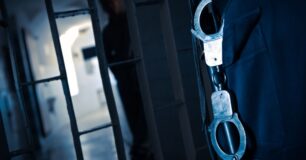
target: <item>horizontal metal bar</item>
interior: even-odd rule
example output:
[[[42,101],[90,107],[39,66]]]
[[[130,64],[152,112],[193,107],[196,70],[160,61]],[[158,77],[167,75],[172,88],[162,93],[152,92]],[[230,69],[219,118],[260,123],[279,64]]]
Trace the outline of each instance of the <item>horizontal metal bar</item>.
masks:
[[[88,14],[89,14],[90,9],[77,9],[79,10],[64,11],[60,12],[55,12],[54,14],[56,19],[57,18],[63,18],[75,16],[79,15]]]
[[[167,110],[165,109],[170,109],[175,107],[179,107],[185,104],[183,101],[176,101],[172,102],[172,103],[157,107],[154,109],[155,112],[160,111]]]
[[[20,150],[11,151],[10,153],[10,157],[14,157],[26,154],[32,154],[32,150],[30,149],[18,149]]]
[[[187,52],[192,54],[192,49],[194,48],[191,47],[187,47],[189,48],[182,48],[177,50],[178,53],[183,52]]]
[[[105,124],[101,126],[100,126],[87,130],[79,132],[79,134],[80,136],[86,134],[97,131],[103,129],[107,128],[112,126],[112,123],[110,122]]]
[[[118,66],[123,65],[136,63],[140,61],[142,59],[140,58],[132,58],[134,59],[130,59],[116,62],[110,63],[109,66],[110,67]]]
[[[196,150],[197,153],[203,151],[203,150],[207,150],[208,149],[208,145],[204,145],[200,147],[195,148],[197,149]]]
[[[147,0],[145,1],[141,1],[135,2],[135,6],[137,7],[144,6],[156,5],[161,3],[161,0]]]
[[[64,78],[64,76],[60,76],[62,75],[58,76],[57,76],[49,78],[39,80],[35,81],[22,83],[21,86],[25,86],[34,85],[41,83],[44,83],[52,81],[59,80]]]

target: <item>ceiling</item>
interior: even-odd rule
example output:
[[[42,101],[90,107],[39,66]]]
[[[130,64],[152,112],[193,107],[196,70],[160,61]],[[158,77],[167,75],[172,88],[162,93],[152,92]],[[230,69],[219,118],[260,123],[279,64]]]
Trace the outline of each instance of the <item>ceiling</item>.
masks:
[[[15,16],[18,22],[18,24],[24,28],[34,36],[38,36],[43,32],[49,32],[49,27],[46,9],[45,5],[44,0],[6,0],[8,8],[10,14]],[[54,9],[56,11],[63,11],[75,9],[87,8],[87,0],[52,0]],[[57,22],[60,34],[64,32],[73,25],[77,25],[83,23],[88,22],[90,19],[89,15],[80,15],[82,16],[77,16],[70,18],[66,18],[57,20]],[[100,19],[100,25],[103,26],[107,23],[107,16],[101,11],[101,7],[99,4],[97,7],[99,11]],[[47,36],[51,36],[48,33]]]

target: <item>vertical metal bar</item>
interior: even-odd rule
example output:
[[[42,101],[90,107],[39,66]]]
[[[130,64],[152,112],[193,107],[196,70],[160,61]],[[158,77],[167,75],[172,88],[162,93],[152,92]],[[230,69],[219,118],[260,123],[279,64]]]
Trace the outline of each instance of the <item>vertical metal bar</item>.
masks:
[[[4,99],[1,99],[4,97],[0,97],[0,107],[1,105],[0,112],[0,157],[6,160],[9,159],[10,159],[10,155],[9,148],[6,135],[5,130],[5,129],[2,116],[2,107],[6,107],[8,106],[1,104],[4,103]]]
[[[113,94],[109,76],[107,62],[103,46],[102,38],[101,37],[102,35],[100,31],[99,19],[98,18],[95,0],[86,0],[88,1],[88,5],[90,9],[91,18],[96,46],[96,51],[99,62],[100,73],[104,88],[107,101],[107,103],[110,115],[113,125],[113,129],[115,140],[118,158],[120,160],[124,160],[126,159],[124,146],[122,134],[117,110]]]
[[[33,138],[31,132],[31,128],[29,122],[29,116],[25,108],[23,93],[22,89],[20,85],[20,73],[16,59],[16,52],[13,45],[14,44],[13,39],[13,35],[14,31],[12,30],[12,26],[10,25],[8,21],[7,21],[7,25],[8,25],[6,29],[7,33],[7,37],[9,49],[9,53],[11,62],[12,70],[14,79],[14,83],[16,88],[16,93],[18,98],[18,102],[22,117],[25,126],[27,142],[30,148],[34,151],[33,148]],[[8,19],[8,14],[4,0],[1,0],[0,5],[2,6],[1,11],[2,9],[2,16],[4,20],[9,20]],[[31,153],[32,158],[35,159],[34,155],[35,154]]]
[[[29,55],[29,50],[27,44],[26,37],[26,33],[24,29],[22,29],[21,41],[23,46],[24,51],[22,57],[22,58],[24,62],[26,72],[27,70],[26,76],[27,81],[30,82],[34,81],[33,72],[32,73],[31,63]],[[36,90],[34,85],[31,85],[27,87],[29,87],[30,91],[33,100],[32,104],[34,105],[33,109],[34,108],[36,113],[34,113],[36,117],[37,115],[39,129],[43,137],[44,136],[45,138],[46,134],[46,133],[44,129],[41,113],[41,110],[39,106],[38,98]]]
[[[234,145],[233,139],[232,137],[232,133],[231,131],[228,123],[222,123],[223,128],[225,133],[224,133],[226,137],[227,142],[229,149],[230,153],[234,155],[235,154]]]
[[[66,101],[68,113],[70,121],[70,123],[73,139],[76,155],[78,160],[84,160],[83,156],[81,143],[80,141],[78,128],[76,118],[74,111],[72,99],[70,93],[69,85],[67,79],[65,64],[61,48],[60,40],[55,17],[52,2],[51,0],[45,0],[45,3],[46,7],[52,35],[54,45],[56,53],[58,64],[59,69],[61,76],[66,77],[62,79],[62,86],[63,88]]]
[[[40,144],[37,127],[37,123],[35,114],[35,110],[33,108],[32,101],[32,97],[27,88],[23,88],[21,82],[25,79],[27,79],[27,69],[25,66],[25,60],[23,57],[23,50],[22,50],[20,32],[18,32],[18,30],[15,19],[14,17],[11,21],[10,25],[13,32],[12,36],[14,43],[14,53],[17,61],[16,61],[18,68],[20,76],[19,81],[19,85],[21,89],[21,93],[23,97],[23,101],[25,109],[28,119],[29,119],[28,124],[31,130],[32,143],[33,149],[37,149],[40,145]]]
[[[169,4],[168,0],[164,0],[161,4],[160,13],[160,18],[162,22],[161,24],[164,37],[164,41],[165,47],[167,54],[167,63],[169,64],[169,68],[171,80],[171,83],[173,87],[173,93],[176,101],[186,102],[183,87],[183,80],[181,76],[180,68],[179,64],[177,48],[175,41],[174,33],[173,28],[172,19],[170,11]],[[193,137],[192,135],[190,122],[188,113],[187,112],[187,106],[185,102],[183,105],[178,105],[177,111],[178,113],[180,130],[182,135],[183,147],[185,150],[185,154],[186,160],[192,160],[196,159],[196,151],[195,146],[193,142]]]
[[[139,76],[138,78],[141,83],[139,83],[139,87],[144,105],[144,112],[148,128],[148,132],[150,140],[152,144],[152,149],[154,156],[154,158],[160,160],[164,160],[161,145],[160,139],[156,122],[156,119],[153,107],[153,103],[151,97],[151,93],[149,85],[148,78],[145,66],[144,61],[140,61],[136,66],[137,73]],[[124,0],[127,8],[127,12],[129,27],[129,29],[130,33],[134,36],[131,36],[131,43],[135,56],[136,57],[140,57],[143,59],[143,49],[141,43],[141,38],[138,24],[138,20],[136,16],[136,6],[133,0]]]

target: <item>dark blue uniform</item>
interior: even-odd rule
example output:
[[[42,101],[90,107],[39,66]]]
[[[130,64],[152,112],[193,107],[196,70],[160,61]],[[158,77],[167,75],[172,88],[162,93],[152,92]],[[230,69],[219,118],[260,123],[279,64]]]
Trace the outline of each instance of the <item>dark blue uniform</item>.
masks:
[[[230,0],[223,11],[225,22],[223,46],[223,61],[228,79],[228,86],[235,94],[237,101],[238,111],[241,119],[245,126],[248,137],[248,147],[245,159],[265,159],[269,160],[290,159],[306,159],[305,153],[306,151],[306,37],[306,1],[299,0]]]

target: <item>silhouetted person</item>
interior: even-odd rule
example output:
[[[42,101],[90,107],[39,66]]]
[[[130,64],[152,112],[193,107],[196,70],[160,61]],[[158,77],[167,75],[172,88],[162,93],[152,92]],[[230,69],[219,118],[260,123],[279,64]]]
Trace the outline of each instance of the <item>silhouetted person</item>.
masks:
[[[119,92],[123,103],[127,118],[131,131],[133,135],[133,143],[131,147],[131,160],[152,160],[153,158],[152,154],[149,149],[148,136],[146,123],[144,115],[143,106],[139,89],[137,76],[136,71],[135,64],[126,64],[124,65],[114,66],[110,68],[117,80]],[[129,59],[133,57],[130,47],[130,40],[127,19],[123,2],[120,0],[101,0],[102,7],[109,17],[109,22],[103,31],[103,40],[107,59],[108,63],[112,63],[121,61]]]

